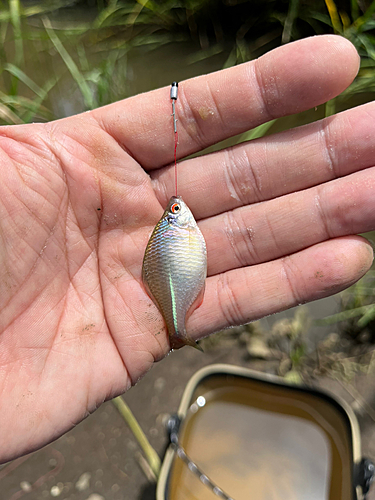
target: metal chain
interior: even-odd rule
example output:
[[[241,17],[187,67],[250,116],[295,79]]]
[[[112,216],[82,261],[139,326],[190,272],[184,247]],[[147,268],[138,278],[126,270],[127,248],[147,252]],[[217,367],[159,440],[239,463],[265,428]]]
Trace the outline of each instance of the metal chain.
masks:
[[[176,414],[170,417],[167,423],[167,427],[169,431],[170,441],[174,447],[176,451],[177,456],[184,462],[192,473],[206,486],[218,497],[224,500],[235,500],[228,495],[213,481],[207,476],[197,464],[190,459],[183,447],[179,444],[178,439],[178,431],[180,423],[180,419]]]

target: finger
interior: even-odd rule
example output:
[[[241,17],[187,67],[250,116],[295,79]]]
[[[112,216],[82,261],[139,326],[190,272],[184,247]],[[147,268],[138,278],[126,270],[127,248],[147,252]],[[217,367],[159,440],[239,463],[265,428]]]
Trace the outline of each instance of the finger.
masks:
[[[179,190],[181,195],[194,212],[196,219],[205,218],[240,206],[263,201],[314,186],[374,165],[375,151],[375,114],[375,103],[369,103],[308,125],[256,140],[205,156],[180,163],[178,167]],[[167,167],[153,174],[153,186],[161,205],[165,206],[174,185],[174,168]]]
[[[352,81],[358,70],[359,60],[357,52],[351,43],[341,37],[327,35],[302,40],[277,48],[257,60],[225,70],[186,81],[180,84],[176,109],[178,120],[179,141],[178,156],[183,157],[224,139],[252,128],[273,118],[299,112],[321,104],[343,91]],[[113,136],[132,156],[148,169],[157,168],[172,161],[174,152],[174,138],[169,95],[169,88],[164,88],[95,110],[91,114],[109,134]]]
[[[192,314],[187,323],[188,334],[197,339],[226,327],[240,325],[309,301],[316,300],[336,293],[346,288],[362,277],[370,267],[373,259],[373,253],[370,244],[361,237],[351,236],[325,242],[309,248],[288,257],[244,269],[231,271],[207,279],[204,303]]]
[[[273,260],[291,254],[318,243],[332,238],[375,230],[375,166],[344,178],[302,191],[250,206],[237,209],[200,222],[200,227],[206,240],[208,255],[208,274],[212,275],[236,268]]]

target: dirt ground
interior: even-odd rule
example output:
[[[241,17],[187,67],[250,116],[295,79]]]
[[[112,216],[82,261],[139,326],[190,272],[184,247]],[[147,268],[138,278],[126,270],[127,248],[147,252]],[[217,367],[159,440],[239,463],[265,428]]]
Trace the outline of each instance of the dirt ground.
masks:
[[[155,500],[155,484],[146,477],[140,449],[132,434],[112,403],[107,402],[91,416],[55,442],[37,452],[3,467],[0,471],[0,500],[36,500],[57,498],[63,500]],[[185,348],[173,353],[156,365],[150,373],[125,395],[125,399],[157,452],[162,458],[167,442],[165,428],[165,422],[168,415],[176,411],[187,382],[198,369],[213,363],[228,363],[252,368],[256,370],[274,372],[275,364],[268,361],[250,359],[244,346],[237,344],[229,348],[220,344],[203,353],[190,348]],[[319,379],[315,385],[323,387],[344,398],[354,409],[358,417],[361,429],[363,455],[375,460],[375,387],[373,376],[359,375],[349,385],[327,378]],[[367,500],[375,500],[375,487]]]

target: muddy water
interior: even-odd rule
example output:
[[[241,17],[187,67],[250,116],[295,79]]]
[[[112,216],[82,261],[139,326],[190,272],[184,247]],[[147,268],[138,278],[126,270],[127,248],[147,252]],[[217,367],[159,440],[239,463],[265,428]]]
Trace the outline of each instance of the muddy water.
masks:
[[[275,387],[265,383],[232,377],[210,377],[195,393],[183,427],[180,442],[192,460],[220,487],[236,500],[349,500],[353,499],[351,487],[351,438],[349,428],[340,410],[323,399],[285,388]],[[172,470],[169,500],[213,500],[217,497],[193,475],[184,463],[176,458]]]

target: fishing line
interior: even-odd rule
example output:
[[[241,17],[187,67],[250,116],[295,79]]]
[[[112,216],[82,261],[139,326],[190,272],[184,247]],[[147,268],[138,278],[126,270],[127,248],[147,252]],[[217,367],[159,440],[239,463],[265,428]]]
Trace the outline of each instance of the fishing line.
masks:
[[[171,87],[170,96],[172,104],[172,111],[174,131],[174,159],[175,181],[175,195],[176,197],[178,195],[177,190],[178,192],[177,185],[177,147],[178,143],[177,122],[175,110],[175,102],[177,101],[178,93],[178,82],[172,82]]]
[[[176,130],[175,134],[175,138],[174,153],[175,174],[175,192],[176,198],[178,194],[177,191],[177,150],[178,138],[178,134]]]

